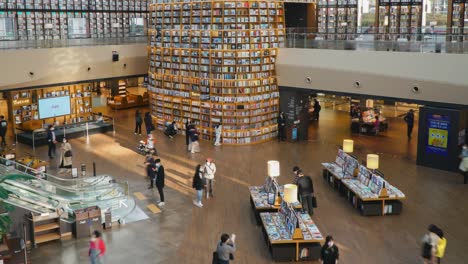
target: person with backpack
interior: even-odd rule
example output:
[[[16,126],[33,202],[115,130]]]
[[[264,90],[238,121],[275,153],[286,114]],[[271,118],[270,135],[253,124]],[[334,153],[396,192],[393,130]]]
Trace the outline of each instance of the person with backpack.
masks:
[[[423,263],[428,264],[435,264],[436,250],[440,239],[438,235],[436,233],[438,229],[435,225],[431,224],[428,228],[428,233],[427,233],[423,236],[422,243],[422,253],[421,255],[423,259]]]
[[[194,205],[201,208],[203,206],[202,202],[203,190],[205,186],[203,172],[199,163],[196,167],[192,182],[192,186],[196,191],[196,198],[197,199],[193,200]]]
[[[301,169],[297,172],[299,177],[297,181],[298,191],[298,195],[300,199],[302,207],[303,210],[307,211],[307,212],[311,217],[313,214],[313,201],[314,189],[312,180],[309,176],[305,176]]]
[[[0,118],[0,137],[2,138],[1,143],[1,145],[5,146],[6,145],[5,136],[6,138],[7,128],[8,124],[3,115],[1,115]]]
[[[141,137],[141,129],[143,121],[142,116],[141,118],[141,114],[139,110],[136,110],[135,115],[135,130],[134,134],[137,135],[138,133]]]
[[[436,233],[439,238],[439,241],[436,248],[436,254],[435,254],[437,261],[438,264],[441,264],[441,260],[444,256],[447,243],[447,241],[442,230],[443,229],[438,228]]]
[[[216,166],[212,158],[207,158],[206,162],[204,166],[204,173],[206,188],[206,198],[212,197],[213,199],[213,193],[214,179],[216,171]]]
[[[233,260],[235,251],[236,251],[236,245],[235,243],[236,235],[232,233],[231,237],[227,234],[222,234],[221,236],[221,240],[218,242],[216,251],[215,255],[213,259],[213,263],[224,264],[229,264],[229,260]],[[217,257],[217,261],[216,263],[216,259]]]

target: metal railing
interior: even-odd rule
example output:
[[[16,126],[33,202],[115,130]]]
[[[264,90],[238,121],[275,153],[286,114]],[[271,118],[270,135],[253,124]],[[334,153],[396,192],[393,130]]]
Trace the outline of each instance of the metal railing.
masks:
[[[441,31],[433,31],[426,33],[397,33],[396,29],[387,29],[388,33],[381,29],[367,28],[359,28],[356,33],[348,33],[344,32],[340,33],[317,32],[317,29],[309,28],[287,28],[285,47],[290,48],[301,48],[324,49],[345,50],[376,51],[422,52],[427,53],[468,53],[468,35],[452,34],[447,34]],[[428,31],[421,29],[411,29],[411,32],[423,32]]]

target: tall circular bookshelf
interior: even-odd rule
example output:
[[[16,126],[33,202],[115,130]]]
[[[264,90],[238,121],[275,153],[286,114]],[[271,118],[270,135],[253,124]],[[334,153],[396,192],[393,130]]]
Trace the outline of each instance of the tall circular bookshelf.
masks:
[[[149,62],[149,86],[152,115],[159,129],[164,129],[166,122],[176,121],[179,128],[184,127],[186,120],[191,118],[200,130],[202,139],[209,140],[214,139],[214,127],[218,124],[222,125],[222,143],[227,144],[240,145],[257,143],[269,140],[276,137],[279,96],[275,67],[275,62],[279,47],[283,46],[285,35],[283,1],[208,1],[196,2],[183,2],[156,3],[150,5],[149,44],[148,48]]]

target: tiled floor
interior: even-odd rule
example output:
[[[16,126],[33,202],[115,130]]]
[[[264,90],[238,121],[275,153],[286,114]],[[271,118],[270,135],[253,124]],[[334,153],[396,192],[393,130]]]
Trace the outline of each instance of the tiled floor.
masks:
[[[355,264],[362,263],[374,264],[421,263],[419,242],[428,224],[435,223],[444,229],[448,242],[444,263],[458,264],[466,263],[468,238],[468,227],[465,223],[468,216],[468,185],[462,185],[462,177],[456,174],[415,166],[416,141],[406,141],[404,123],[399,119],[391,119],[390,130],[375,137],[359,135],[350,135],[348,114],[324,109],[319,124],[311,124],[309,141],[296,143],[279,143],[274,141],[259,145],[238,147],[226,146],[214,147],[208,142],[201,142],[201,154],[189,154],[185,149],[185,137],[179,136],[171,140],[156,132],[156,143],[167,172],[167,203],[161,212],[152,213],[148,206],[158,198],[157,192],[147,190],[142,157],[134,151],[140,137],[132,135],[134,109],[116,112],[116,134],[92,135],[88,146],[84,138],[72,140],[75,164],[97,162],[97,173],[107,173],[121,179],[128,179],[131,185],[131,193],[139,192],[149,199],[137,200],[138,205],[149,215],[150,219],[114,228],[103,236],[109,246],[105,263],[211,263],[211,254],[221,233],[237,233],[238,249],[234,263],[272,263],[260,229],[256,224],[250,208],[247,185],[261,185],[266,177],[266,160],[276,159],[281,162],[280,184],[292,181],[290,169],[295,165],[301,166],[314,180],[319,206],[313,217],[323,234],[333,234],[341,251],[341,263]],[[372,217],[363,217],[322,180],[320,163],[333,160],[342,139],[352,137],[355,141],[355,154],[362,159],[368,153],[381,153],[381,168],[390,182],[404,191],[407,196],[402,214],[398,216]],[[32,251],[33,263],[87,263],[87,239],[72,240],[41,245]],[[219,171],[216,175],[215,198],[204,202],[205,206],[201,209],[192,206],[191,177],[196,164],[203,161],[207,157],[214,157]],[[40,147],[36,152],[42,157],[46,157],[46,147]],[[30,152],[30,147],[18,146],[20,152]]]

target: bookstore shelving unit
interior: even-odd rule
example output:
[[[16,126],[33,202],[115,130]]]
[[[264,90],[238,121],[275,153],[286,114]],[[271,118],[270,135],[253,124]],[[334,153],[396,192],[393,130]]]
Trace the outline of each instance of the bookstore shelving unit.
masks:
[[[468,0],[451,0],[449,2],[448,19],[447,23],[448,27],[447,34],[449,34],[448,41],[464,41],[468,40]]]
[[[176,121],[179,127],[184,127],[185,122],[190,118],[200,130],[202,139],[209,140],[213,139],[214,125],[222,124],[222,141],[226,144],[249,144],[263,142],[276,136],[279,96],[275,68],[275,64],[278,48],[283,45],[285,36],[283,2],[277,1],[212,1],[196,2],[181,2],[159,3],[150,5],[150,21],[148,33],[149,41],[149,86],[151,111],[159,129],[163,129],[165,122]]]
[[[421,37],[415,34],[421,34],[422,21],[423,9],[422,0],[378,0],[378,8],[376,14],[376,26],[380,35],[378,39],[390,39],[395,40],[401,38],[405,38],[409,40],[419,38]]]
[[[317,19],[319,36],[332,40],[336,39],[341,40],[350,40],[354,39],[357,32],[358,20],[358,4],[357,0],[319,0],[317,7]]]
[[[37,120],[42,120],[45,122],[50,124],[56,121],[63,123],[65,122],[69,124],[82,122],[92,120],[92,106],[91,83],[81,83],[83,84],[78,84],[63,86],[41,88],[30,90],[12,91],[9,96],[10,96],[12,118],[17,126],[30,121]],[[53,118],[40,119],[38,105],[38,100],[45,98],[55,97],[59,97],[62,96],[70,96],[70,114]]]
[[[12,24],[14,33],[7,37],[0,37],[0,40],[32,40],[55,39],[80,38],[94,38],[125,37],[135,35],[144,34],[144,29],[148,14],[148,0],[60,0],[0,0],[0,20],[5,19],[9,19],[8,24]]]

